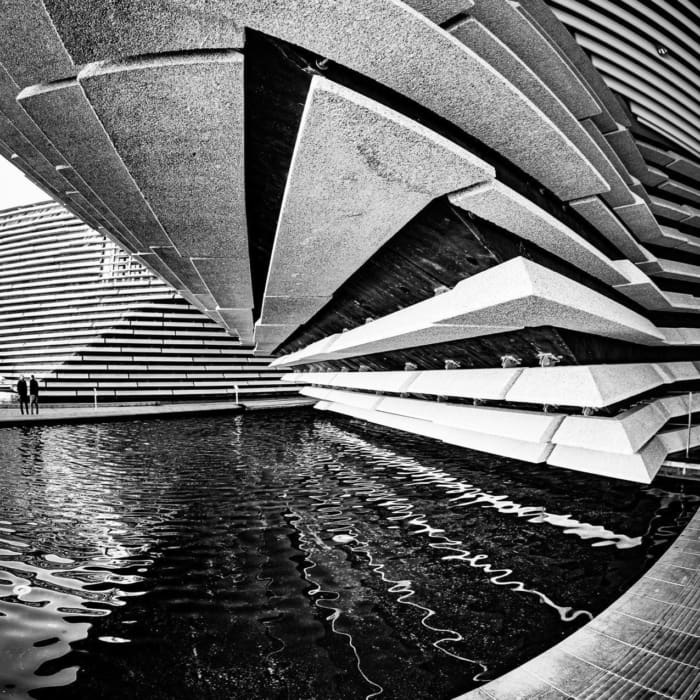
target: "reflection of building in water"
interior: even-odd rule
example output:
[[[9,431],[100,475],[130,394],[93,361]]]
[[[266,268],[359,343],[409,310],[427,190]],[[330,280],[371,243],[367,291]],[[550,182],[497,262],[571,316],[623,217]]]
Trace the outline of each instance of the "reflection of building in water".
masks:
[[[279,383],[282,371],[268,369],[269,358],[252,356],[252,352],[145,267],[108,238],[86,226],[57,203],[41,203],[0,212],[0,370],[9,388],[21,374],[40,377],[42,401],[64,402],[91,400],[96,387],[99,401],[136,400],[180,400],[210,398],[230,398],[235,384],[239,386],[241,397],[295,392],[293,388]]]

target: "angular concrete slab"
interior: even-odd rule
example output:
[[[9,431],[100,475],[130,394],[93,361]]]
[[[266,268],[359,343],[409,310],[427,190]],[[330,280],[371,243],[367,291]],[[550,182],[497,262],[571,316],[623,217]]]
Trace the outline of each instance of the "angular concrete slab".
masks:
[[[614,208],[615,212],[636,236],[643,241],[652,240],[660,236],[660,232],[659,225],[647,204],[641,198],[637,197],[635,203]]]
[[[434,22],[438,24],[442,23],[458,15],[466,12],[474,6],[474,0],[405,0],[406,4],[422,14]]]
[[[700,182],[700,163],[699,163],[679,154],[671,151],[669,155],[674,159],[667,164],[668,168],[685,176],[692,179],[697,182]]]
[[[629,280],[628,284],[616,285],[617,290],[643,307],[650,310],[660,310],[669,311],[673,310],[674,304],[670,295],[659,288],[642,269],[628,260],[621,260],[616,262],[619,269]]]
[[[600,107],[576,73],[530,20],[519,4],[505,0],[478,0],[470,14],[519,56],[525,64],[541,78],[561,100],[577,119],[583,119],[600,113]]]
[[[172,244],[117,153],[76,80],[68,80],[46,86],[40,85],[28,87],[18,95],[18,102],[51,141],[56,148],[108,208],[141,243],[142,250],[147,251],[150,246],[168,246]]]
[[[700,203],[700,190],[672,180],[667,180],[659,184],[659,188],[666,192],[681,198],[686,199],[695,203]]]
[[[651,195],[651,211],[657,216],[676,221],[682,221],[688,218],[688,212],[683,206],[657,196]]]
[[[265,292],[261,321],[262,325],[299,325],[310,318],[349,276],[434,198],[468,183],[480,182],[492,178],[495,173],[491,167],[466,151],[409,119],[355,92],[317,76],[313,79],[304,112],[281,209]]]
[[[437,424],[525,442],[544,443],[549,441],[565,417],[561,415],[494,407],[477,407],[423,400],[391,397],[381,398],[374,408],[379,411],[430,421]]]
[[[403,372],[378,371],[374,372],[338,372],[330,379],[326,379],[328,375],[322,374],[316,377],[323,383],[327,383],[332,386],[360,390],[393,393],[401,393],[409,390],[409,388],[420,373],[413,371]]]
[[[297,327],[310,319],[331,300],[332,296],[307,296],[303,297],[281,296],[264,296],[261,315],[263,325],[284,324]]]
[[[563,199],[579,198],[604,191],[606,186],[593,172],[582,178],[582,169],[587,167],[584,157],[534,105],[495,70],[426,17],[399,0],[347,0],[320,4],[314,0],[297,0],[287,3],[240,0],[212,0],[205,5],[208,20],[228,19],[236,27],[248,27],[308,49],[377,81],[444,117],[503,155]],[[85,31],[85,47],[94,47],[94,55],[84,56],[82,60],[109,58],[100,47],[100,33],[122,35],[139,22],[139,32],[157,36],[161,13],[144,13],[136,2],[125,6],[116,19],[110,16],[107,0],[94,4],[51,0],[51,13],[62,36],[76,56],[80,55],[70,41],[70,35]],[[158,7],[168,9],[169,32],[178,32],[190,24],[191,18],[175,0],[161,0]],[[70,10],[72,18],[67,24],[59,15],[60,11]],[[363,17],[363,32],[356,32],[357,20]],[[96,29],[83,28],[89,19]],[[555,160],[558,168],[550,167]]]
[[[655,399],[645,405],[632,408],[614,417],[578,416],[567,416],[550,441],[556,444],[621,454],[633,454],[640,450],[671,418],[686,414],[688,410],[688,398],[681,395]]]
[[[605,133],[605,137],[618,155],[631,175],[639,179],[642,183],[652,186],[658,182],[658,176],[651,172],[640,151],[636,141],[627,128],[617,125],[616,130]]]
[[[231,51],[187,54],[89,65],[80,72],[78,80],[128,170],[181,255],[200,257],[248,257],[243,164],[243,56]]]
[[[204,294],[208,291],[201,277],[193,265],[189,258],[184,258],[178,254],[177,250],[171,247],[153,247],[152,251],[172,272],[185,286],[189,292],[196,295],[200,294]]]
[[[606,109],[617,123],[629,127],[631,123],[614,95],[594,68],[589,58],[548,6],[541,0],[520,0],[520,3],[564,53],[586,80],[587,84],[595,91],[595,95],[602,101]],[[614,123],[610,128],[606,128],[608,120],[599,121],[597,115],[595,120],[604,133],[615,128]]]
[[[582,172],[593,169],[605,181],[608,190],[601,195],[614,206],[630,203],[633,201],[625,183],[610,158],[616,157],[600,132],[595,139],[574,116],[560,99],[531,68],[526,65],[510,48],[485,27],[474,19],[469,19],[453,29],[451,33],[494,67],[540,109],[544,112],[571,142],[586,158],[588,165]],[[520,13],[515,12],[516,17],[521,17]],[[548,43],[543,40],[544,44],[550,48]],[[483,7],[481,2],[477,7]]]
[[[454,289],[411,306],[336,336],[318,351],[312,346],[280,360],[280,364],[290,365],[329,359],[337,359],[445,341],[444,330],[448,330],[450,339],[476,337],[517,327],[552,326],[648,345],[659,345],[665,342],[664,334],[647,319],[628,308],[561,275],[523,258],[515,258],[460,282]]]
[[[591,119],[582,120],[581,124],[603,154],[605,159],[599,167],[600,172],[605,167],[604,175],[612,191],[600,195],[612,207],[634,203],[634,196],[629,187],[638,182],[629,172],[615,151],[606,138],[600,131],[597,125]]]
[[[323,408],[381,425],[440,440],[447,443],[535,463],[544,462],[551,451],[551,444],[520,441],[437,424],[430,421],[373,410],[358,408],[337,402],[329,402]]]
[[[0,36],[4,37],[0,43],[0,61],[20,87],[46,81],[52,81],[75,75],[76,67],[64,47],[49,17],[41,0],[4,0],[0,14]]]
[[[668,452],[658,438],[654,438],[638,452],[633,454],[615,454],[605,451],[586,449],[561,445],[556,445],[547,459],[548,464],[573,470],[601,476],[647,484],[651,482],[667,456]]]
[[[651,262],[640,265],[640,268],[652,276],[689,282],[697,284],[700,283],[700,266],[687,263],[683,263],[672,260],[658,258]]]
[[[243,258],[235,257],[191,258],[192,264],[203,280],[208,290],[216,300],[218,306],[226,308],[252,308],[253,302],[251,287],[250,268],[247,255]]]
[[[375,408],[378,402],[382,400],[382,397],[375,394],[369,394],[358,392],[352,392],[316,387],[303,387],[300,392],[303,395],[325,401],[336,403],[341,403],[346,406],[354,408],[367,409],[371,410]]]
[[[640,151],[645,160],[654,164],[662,167],[667,165],[675,160],[674,156],[669,153],[665,150],[644,142],[640,141],[637,144]]]
[[[560,221],[523,196],[499,182],[495,181],[451,194],[449,198],[454,205],[471,212],[522,238],[532,241],[542,248],[573,264],[593,276],[611,285],[625,283],[626,279],[609,259],[596,248]]]
[[[253,322],[252,309],[246,308],[216,308],[216,315],[222,320],[226,328],[236,333],[242,345],[253,346]],[[264,355],[263,352],[258,354]]]
[[[184,5],[176,1],[158,0],[147,2],[120,2],[115,6],[114,0],[44,0],[44,4],[66,48],[76,63],[88,63],[107,59],[177,51],[242,48],[244,44],[244,30],[238,22],[234,4],[216,3],[216,7],[206,0],[189,0]]]
[[[667,381],[655,364],[620,364],[618,365],[593,365],[528,368],[523,369],[514,385],[507,393],[506,400],[518,403],[529,403],[601,408],[612,405],[663,385]]]
[[[504,368],[500,369],[439,370],[428,370],[419,372],[417,377],[409,386],[407,390],[411,393],[489,400],[504,400],[508,391],[523,370],[519,368]]]
[[[609,207],[598,197],[588,197],[568,203],[577,213],[602,234],[628,259],[634,262],[643,262],[648,259],[645,251]]]

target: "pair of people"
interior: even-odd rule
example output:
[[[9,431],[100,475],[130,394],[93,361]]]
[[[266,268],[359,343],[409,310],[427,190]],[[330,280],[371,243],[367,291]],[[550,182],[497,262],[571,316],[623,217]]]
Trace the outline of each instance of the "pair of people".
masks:
[[[39,413],[39,385],[33,374],[28,385],[23,374],[19,380],[16,388],[19,398],[21,414]]]

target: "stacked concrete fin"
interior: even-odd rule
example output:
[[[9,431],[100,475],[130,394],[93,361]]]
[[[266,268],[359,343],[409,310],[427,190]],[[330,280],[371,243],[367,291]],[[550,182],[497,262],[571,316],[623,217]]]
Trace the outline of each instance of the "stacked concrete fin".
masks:
[[[448,2],[373,0],[266,2],[215,0],[189,7],[175,0],[122,4],[117,13],[109,0],[29,0],[9,3],[0,19],[0,151],[88,223],[118,242],[205,313],[261,355],[279,355],[278,366],[302,366],[316,370],[400,370],[408,364],[424,369],[546,363],[653,366],[669,361],[694,361],[700,346],[700,143],[698,129],[697,15],[689,3],[658,2],[651,10],[637,1],[585,3],[572,0],[452,0]]]
[[[669,453],[700,445],[700,427],[687,428],[682,424],[689,413],[700,410],[700,396],[693,401],[692,392],[681,393],[682,389],[700,381],[700,362],[675,362],[667,363],[433,371],[355,372],[293,372],[282,381],[307,385],[301,393],[319,400],[316,407],[454,444],[535,463],[548,464],[605,476],[646,483],[652,480]],[[612,407],[616,410],[607,416],[593,414]]]
[[[0,375],[12,386],[21,374],[36,375],[40,382],[42,401],[57,403],[93,400],[96,389],[98,402],[131,401],[233,400],[237,385],[240,398],[295,394],[297,388],[280,383],[282,371],[269,368],[269,358],[253,357],[252,353],[135,260],[108,239],[89,228],[56,203],[47,203],[12,209],[0,213]]]

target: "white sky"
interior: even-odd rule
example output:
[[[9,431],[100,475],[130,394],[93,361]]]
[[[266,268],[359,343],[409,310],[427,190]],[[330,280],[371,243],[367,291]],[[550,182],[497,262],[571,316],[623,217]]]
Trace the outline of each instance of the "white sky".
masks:
[[[29,180],[11,162],[0,156],[0,210],[2,210],[14,207],[41,201],[46,201],[53,198],[37,187]]]

